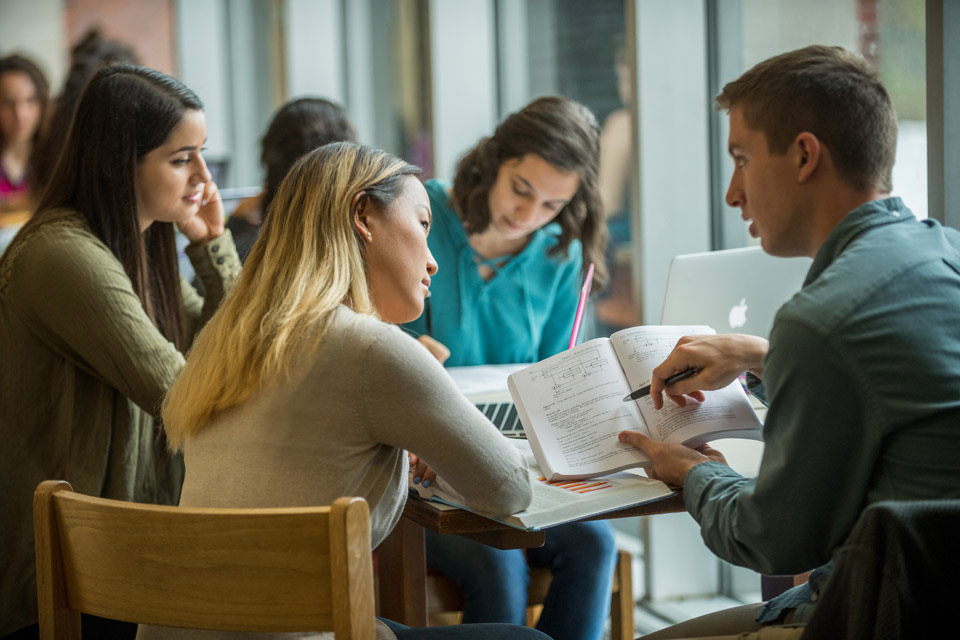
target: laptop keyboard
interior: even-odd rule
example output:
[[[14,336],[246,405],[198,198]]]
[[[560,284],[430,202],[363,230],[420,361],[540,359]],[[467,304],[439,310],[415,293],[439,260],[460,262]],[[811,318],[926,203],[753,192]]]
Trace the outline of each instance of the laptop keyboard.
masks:
[[[506,437],[526,438],[517,412],[514,403],[510,402],[494,402],[492,403],[478,403],[475,405]]]

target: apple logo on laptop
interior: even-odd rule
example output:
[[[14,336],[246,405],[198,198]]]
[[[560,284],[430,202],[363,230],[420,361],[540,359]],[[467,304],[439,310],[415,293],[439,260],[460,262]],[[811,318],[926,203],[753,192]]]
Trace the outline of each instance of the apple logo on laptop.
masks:
[[[748,306],[745,302],[745,297],[737,305],[733,306],[729,312],[728,321],[731,328],[738,328],[744,326],[747,320],[746,311],[747,313]]]

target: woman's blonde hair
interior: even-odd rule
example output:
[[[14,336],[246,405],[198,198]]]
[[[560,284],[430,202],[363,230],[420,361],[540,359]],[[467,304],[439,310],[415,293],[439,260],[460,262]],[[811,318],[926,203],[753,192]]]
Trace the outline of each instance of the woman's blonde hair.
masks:
[[[331,143],[307,154],[296,163],[280,185],[267,218],[245,264],[238,282],[192,346],[186,365],[165,398],[162,414],[170,446],[180,450],[184,441],[202,429],[216,414],[249,398],[255,391],[284,377],[295,352],[319,344],[337,307],[344,303],[358,313],[376,315],[366,278],[362,239],[352,226],[353,200],[358,193],[386,211],[402,190],[404,177],[419,175],[420,169],[380,150],[348,142]]]

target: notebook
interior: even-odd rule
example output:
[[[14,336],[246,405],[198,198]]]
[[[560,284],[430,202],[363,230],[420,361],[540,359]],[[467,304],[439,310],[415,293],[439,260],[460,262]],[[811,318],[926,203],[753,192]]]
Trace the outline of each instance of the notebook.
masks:
[[[768,338],[777,310],[800,289],[812,262],[810,258],[778,258],[765,253],[759,246],[745,248],[681,255],[672,260],[669,271],[661,321],[665,325],[709,325],[719,333],[744,333]]]
[[[448,367],[447,371],[459,389],[505,436],[523,438],[525,437],[521,423],[507,386],[507,378],[511,373],[529,365],[525,364],[508,364],[506,365],[490,365],[455,367]]]

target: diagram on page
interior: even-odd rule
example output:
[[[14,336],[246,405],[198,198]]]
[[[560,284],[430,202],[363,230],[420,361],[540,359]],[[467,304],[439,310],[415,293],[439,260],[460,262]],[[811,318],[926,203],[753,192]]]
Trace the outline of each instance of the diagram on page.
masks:
[[[703,404],[689,398],[686,407],[680,407],[666,399],[661,410],[655,410],[651,396],[641,398],[636,402],[649,430],[655,433],[655,439],[683,442],[700,435],[704,425],[710,425],[710,432],[722,429],[727,425],[741,421],[749,412],[749,405],[736,379],[723,389],[705,392],[706,398]],[[708,327],[665,327],[661,328],[649,327],[640,328],[643,332],[634,333],[630,330],[612,335],[612,340],[626,376],[634,389],[651,383],[653,369],[667,358],[680,338],[686,335],[708,334],[713,332]]]
[[[591,468],[608,464],[610,456],[617,456],[625,447],[618,446],[617,433],[622,430],[636,428],[642,424],[636,406],[619,401],[629,390],[608,339],[600,339],[582,344],[574,349],[527,368],[514,379],[524,399],[523,407],[531,419],[544,426],[539,435],[532,436],[548,455],[563,461],[568,471],[588,473]]]
[[[600,354],[599,348],[583,351],[558,365],[547,367],[533,375],[549,381],[554,392],[554,396],[558,398],[570,391],[571,387],[586,382],[589,377],[601,374],[607,367],[619,365],[609,363],[608,359]]]

